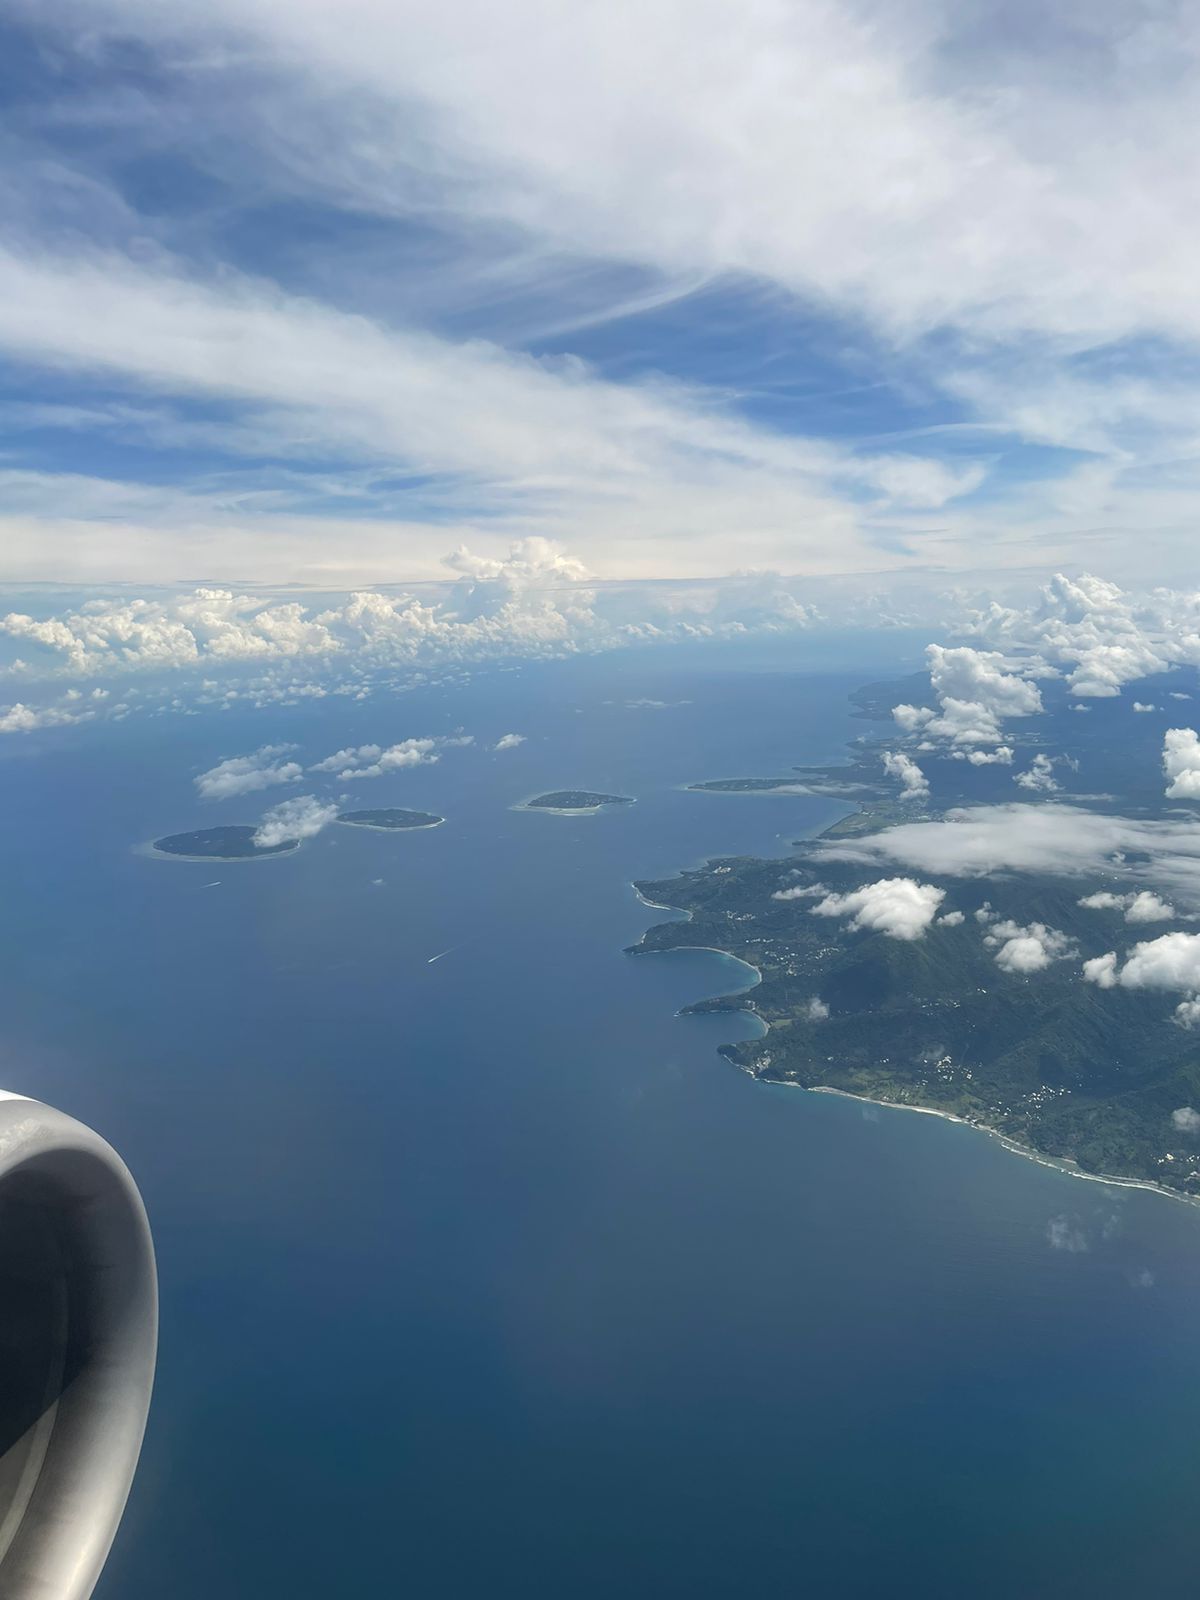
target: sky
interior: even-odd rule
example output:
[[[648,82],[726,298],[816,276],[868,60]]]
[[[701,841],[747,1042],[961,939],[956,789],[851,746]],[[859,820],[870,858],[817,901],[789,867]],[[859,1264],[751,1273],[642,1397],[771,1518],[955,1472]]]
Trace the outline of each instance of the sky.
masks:
[[[1179,584],[1188,578],[1200,484],[1200,233],[1193,220],[1199,154],[1188,135],[1200,74],[1200,19],[1171,3],[1001,4],[618,0],[602,5],[385,0],[6,0],[0,12],[4,144],[0,238],[0,584],[243,585],[337,591],[497,571],[516,546],[599,582],[716,580],[730,573],[954,579],[1087,570],[1121,582]]]

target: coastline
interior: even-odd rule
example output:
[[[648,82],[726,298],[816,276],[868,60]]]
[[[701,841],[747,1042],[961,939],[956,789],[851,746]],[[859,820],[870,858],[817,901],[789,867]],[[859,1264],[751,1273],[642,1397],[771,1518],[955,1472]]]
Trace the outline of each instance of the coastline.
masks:
[[[1009,1152],[1068,1176],[1120,1188],[1144,1190],[1195,1208],[1200,1206],[1200,1195],[1191,1195],[1150,1180],[1107,1174],[1086,1172],[1070,1159],[1049,1156],[982,1122],[976,1122],[933,1106],[910,1102],[888,1101],[827,1085],[806,1086],[802,1084],[762,1078],[744,1066],[739,1069],[758,1084],[832,1095],[897,1111],[909,1111],[935,1117],[996,1139]],[[674,950],[701,949],[724,956],[746,967],[755,974],[755,980],[744,994],[762,982],[761,970],[748,961],[726,950],[711,946],[679,945],[660,950],[642,949],[643,935],[637,946],[630,946],[630,954],[666,954]],[[652,901],[633,883],[632,887],[638,900],[652,910],[684,912],[684,920],[691,922],[694,913],[684,907]],[[766,1037],[772,1025],[751,1004],[744,1013],[757,1021]],[[742,796],[746,794],[779,794],[774,791],[717,791]],[[846,815],[864,814],[868,808],[860,803]],[[824,837],[836,823],[813,835],[816,840]]]
[[[302,841],[297,840],[290,848],[248,855],[195,855],[159,850],[155,841],[149,841],[132,847],[132,853],[153,859],[206,863],[219,862],[237,864],[245,862],[283,859],[292,856],[301,846]]]
[[[645,949],[640,940],[638,945],[629,947],[627,953],[634,954],[666,954],[696,950],[719,955],[745,968],[753,974],[753,981],[742,990],[734,990],[728,997],[750,993],[763,982],[761,969],[745,959],[727,950],[713,946],[677,945],[664,950]],[[643,905],[653,909],[683,911],[685,921],[691,922],[694,914],[684,908],[651,901],[642,894],[635,882],[632,887],[637,898]],[[764,1037],[770,1030],[771,1024],[751,1004],[739,1013],[750,1016],[759,1024]],[[714,996],[717,1000],[727,996]]]
[[[377,831],[392,834],[427,830],[441,826],[447,819],[441,816],[434,821],[400,826],[362,822],[340,817],[335,819],[336,824],[373,831]]]
[[[827,1094],[896,1111],[909,1111],[938,1118],[996,1139],[1009,1152],[1068,1176],[1122,1188],[1145,1190],[1195,1208],[1200,1206],[1200,1195],[1191,1195],[1147,1179],[1087,1172],[1068,1159],[1049,1156],[982,1122],[976,1122],[936,1107],[912,1102],[889,1101],[828,1085],[807,1085],[762,1077],[743,1066],[738,1069],[757,1084],[812,1093]],[[662,950],[644,950],[632,945],[630,953],[667,954],[673,951],[703,950],[724,956],[755,973],[755,982],[739,993],[749,993],[762,981],[761,970],[745,959],[718,947],[683,944]],[[684,911],[686,920],[692,920],[692,913],[684,908],[651,901],[633,884],[638,900],[652,909]],[[770,1031],[772,1024],[751,1005],[742,1014],[752,1016],[762,1029],[764,1038]]]
[[[777,1080],[757,1078],[757,1074],[741,1069],[755,1081],[787,1089],[799,1089],[806,1093],[827,1094],[896,1111],[909,1111],[938,1118],[995,1139],[1008,1151],[1068,1176],[1116,1187],[1145,1190],[1192,1207],[1200,1207],[1200,1196],[1191,1195],[1150,1180],[1087,1172],[1069,1159],[1049,1156],[982,1122],[976,1122],[939,1108],[910,1102],[888,1101],[827,1085],[808,1086]]]

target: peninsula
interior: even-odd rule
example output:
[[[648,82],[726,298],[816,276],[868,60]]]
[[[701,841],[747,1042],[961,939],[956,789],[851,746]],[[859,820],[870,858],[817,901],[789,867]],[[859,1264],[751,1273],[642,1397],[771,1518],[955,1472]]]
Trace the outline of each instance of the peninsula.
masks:
[[[923,829],[956,829],[965,819],[1051,804],[1083,825],[1110,819],[1143,828],[1148,815],[1173,823],[1145,786],[1156,759],[1131,750],[1128,732],[1104,731],[1101,717],[1122,715],[1119,703],[1095,702],[1092,716],[1047,715],[1037,741],[1053,740],[1063,776],[1081,787],[1077,801],[1057,792],[1048,800],[1014,786],[1011,768],[922,755],[933,791],[904,800],[883,772],[883,744],[860,738],[844,768],[798,769],[794,778],[728,779],[694,786],[710,791],[839,793],[857,808],[782,859],[724,857],[669,879],[635,884],[645,901],[686,911],[689,917],[651,927],[630,954],[704,947],[725,951],[757,969],[762,981],[751,990],[699,1002],[687,1011],[751,1011],[766,1027],[761,1036],[722,1046],[722,1055],[757,1079],[936,1111],[995,1132],[1022,1148],[1091,1175],[1144,1182],[1200,1198],[1200,1031],[1179,1020],[1180,993],[1085,980],[1083,963],[1193,925],[1187,904],[1151,906],[1151,926],[1124,914],[1145,880],[1139,857],[1098,857],[1093,867],[1047,861],[1036,871],[1015,862],[957,871],[937,870],[932,850],[915,870],[889,849],[892,829],[905,849]],[[858,911],[875,894],[904,882],[930,902],[920,929],[899,934]]]

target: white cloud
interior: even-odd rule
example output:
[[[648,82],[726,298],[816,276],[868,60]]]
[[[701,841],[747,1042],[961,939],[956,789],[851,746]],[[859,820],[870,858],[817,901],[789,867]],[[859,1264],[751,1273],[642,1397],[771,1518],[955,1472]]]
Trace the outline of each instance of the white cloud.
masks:
[[[1172,664],[1200,659],[1194,594],[1160,589],[1138,601],[1115,584],[1087,574],[1073,579],[1058,573],[1042,588],[1040,602],[1031,609],[1004,607],[994,603],[972,618],[971,631],[1010,650],[1017,649],[1066,675],[1068,689],[1078,697],[1103,698],[1118,696],[1124,684],[1167,670]]]
[[[95,246],[80,254],[0,249],[0,345],[11,357],[60,372],[82,373],[177,406],[198,400],[231,408],[237,419],[201,432],[197,442],[288,466],[272,475],[271,489],[245,492],[245,515],[260,535],[243,545],[237,570],[250,580],[320,582],[331,570],[405,581],[431,574],[430,537],[439,526],[477,537],[481,521],[499,538],[564,532],[612,577],[727,573],[729,526],[737,525],[742,562],[769,566],[782,555],[809,572],[879,567],[869,525],[972,492],[987,471],[984,462],[951,467],[915,456],[874,456],[755,424],[717,391],[663,378],[614,383],[577,358],[537,357],[479,338],[455,341],[432,332],[351,313],[232,270],[187,272],[160,255],[126,256]],[[30,510],[8,513],[0,576],[28,579],[53,559],[55,570],[86,581],[94,555],[65,506],[74,489],[92,497],[87,525],[105,528],[103,572],[111,578],[181,581],[223,522],[220,497],[134,488],[114,518],[113,485],[52,483]],[[321,520],[309,508],[323,486],[305,467],[314,446],[338,464],[340,499],[369,514]],[[415,485],[405,497],[380,486],[401,472]],[[189,442],[188,429],[175,423],[162,443]],[[125,428],[139,413],[127,405]]]
[[[984,713],[998,719],[1011,716],[1027,716],[1041,712],[1043,708],[1039,691],[1035,684],[1005,669],[1005,658],[993,652],[983,652],[965,647],[949,648],[934,644],[926,650],[933,689],[943,707],[947,700],[980,707]]]
[[[379,777],[387,773],[438,762],[444,749],[472,744],[471,736],[409,738],[386,747],[370,744],[340,750],[310,767],[311,771],[332,773],[342,780]]]
[[[1192,992],[1200,991],[1200,933],[1171,932],[1135,945],[1122,967],[1117,967],[1115,957],[1105,956],[1097,959],[1103,966],[1088,963],[1097,975],[1088,973],[1089,980],[1106,987],[1146,988]],[[1112,982],[1106,980],[1102,973],[1111,974]]]
[[[776,901],[794,901],[804,899],[818,899],[829,894],[824,885],[817,884],[809,886],[795,886],[775,891],[772,895],[772,899]]]
[[[0,711],[0,734],[25,733],[48,727],[67,725],[90,719],[92,713],[87,711],[77,712],[53,706],[33,707],[18,702]]]
[[[1174,1128],[1188,1134],[1195,1134],[1200,1132],[1200,1113],[1190,1106],[1183,1106],[1171,1111],[1171,1121]]]
[[[1137,943],[1122,967],[1114,951],[1084,963],[1082,976],[1105,990],[1117,987],[1184,992],[1185,998],[1175,1007],[1174,1018],[1178,1025],[1189,1030],[1200,1026],[1200,934],[1172,932],[1153,940]]]
[[[44,58],[101,61],[135,48],[148,82],[47,107],[35,126],[69,115],[73,146],[116,145],[132,130],[210,173],[232,214],[242,196],[342,209],[375,225],[436,222],[447,238],[416,298],[403,278],[395,301],[449,312],[438,286],[475,247],[473,315],[439,319],[472,328],[532,282],[539,301],[566,281],[626,281],[619,297],[634,311],[698,290],[756,287],[875,334],[880,380],[940,384],[975,423],[1097,454],[1044,492],[1054,508],[1078,506],[1079,531],[1142,551],[1104,498],[1127,465],[1141,494],[1180,471],[1182,451],[1156,451],[1167,397],[1186,434],[1191,386],[1171,342],[1190,350],[1200,323],[1192,292],[1200,257],[1189,210],[1197,161],[1179,139],[1195,97],[1197,70],[1187,7],[1046,8],[1013,27],[1001,8],[748,2],[731,39],[725,6],[625,0],[552,21],[534,0],[447,8],[409,0],[401,26],[386,0],[177,0],[61,0],[49,7],[13,0],[24,21],[45,28]],[[454,346],[219,272],[197,288],[170,252],[199,228],[171,228],[71,168],[61,137],[33,167],[40,189],[70,189],[72,227],[46,231],[75,241],[79,214],[101,213],[100,241],[131,234],[141,265],[20,258],[5,288],[6,336],[24,359],[119,375],[137,389],[230,397],[249,412],[238,430],[298,448],[308,430],[446,479],[481,485],[481,501],[533,500],[544,524],[571,515],[591,557],[600,521],[620,536],[626,571],[642,530],[651,562],[675,561],[715,479],[709,527],[807,542],[798,565],[830,540],[773,475],[758,486],[734,449],[691,450],[655,410],[642,430],[625,420],[622,393],[568,360],[534,362],[475,339]],[[978,482],[985,466],[948,452],[945,461],[879,456],[858,470],[857,491],[930,507]],[[350,274],[325,261],[304,279],[309,293],[342,291]],[[1041,553],[1045,521],[1016,518],[1021,558],[1035,527]],[[90,542],[58,524],[54,534],[64,554]],[[938,525],[928,542],[939,557],[960,539]],[[1154,353],[1125,378],[1121,358],[1148,345]],[[1000,514],[987,504],[990,555]],[[844,503],[827,520],[856,522]]]
[[[314,836],[337,818],[339,808],[334,804],[324,804],[312,796],[300,796],[283,801],[265,813],[254,835],[254,843],[260,848],[267,848],[291,841],[302,841]]]
[[[1200,741],[1195,730],[1188,728],[1168,729],[1164,734],[1163,769],[1168,782],[1165,792],[1167,797],[1200,799]]]
[[[1051,792],[1057,791],[1060,787],[1053,773],[1054,760],[1042,752],[1034,756],[1030,767],[1024,771],[1014,775],[1014,782],[1019,786],[1030,791]]]
[[[1143,890],[1124,894],[1102,891],[1080,898],[1078,904],[1082,907],[1090,909],[1121,909],[1128,923],[1146,923],[1173,919],[1177,914],[1173,906],[1151,891]]]
[[[80,673],[135,667],[150,669],[332,654],[339,642],[297,602],[269,606],[226,590],[200,589],[189,595],[164,601],[95,601],[62,616],[38,619],[24,613],[9,613],[0,624],[8,635],[41,645],[58,654],[71,671]]]
[[[279,760],[294,747],[286,745],[264,745],[251,755],[228,758],[195,778],[195,784],[202,798],[219,800],[258,791],[275,785],[297,781],[302,777],[303,769],[298,762]]]
[[[508,733],[501,736],[493,747],[493,751],[503,751],[515,748],[526,741],[526,736],[518,733]]]
[[[997,765],[1012,765],[1014,752],[1011,746],[1002,745],[992,750],[973,749],[969,751],[957,750],[951,752],[951,759],[964,761],[974,766]]]
[[[1115,952],[1109,952],[1103,955],[1084,961],[1082,970],[1084,979],[1103,989],[1111,989],[1117,985],[1117,957]]]
[[[1132,708],[1135,713],[1150,713],[1156,711],[1157,707],[1151,703],[1145,703],[1134,700]]]
[[[955,927],[962,925],[965,920],[965,915],[962,911],[954,910],[940,916],[936,919],[938,926]]]
[[[1043,970],[1055,961],[1065,959],[1076,953],[1074,942],[1064,933],[1037,921],[1023,927],[1010,919],[993,923],[983,942],[994,950],[994,958],[1000,969],[1013,974],[1023,975]]]
[[[805,1013],[809,1021],[820,1021],[828,1019],[830,1012],[829,1006],[818,997],[812,997],[807,1005]]]
[[[910,878],[896,877],[877,881],[845,894],[827,894],[821,902],[811,908],[813,914],[833,917],[849,916],[851,929],[877,931],[894,938],[909,941],[921,938],[936,914],[945,891],[933,885],[920,883]]]
[[[917,871],[971,877],[1011,871],[1067,876],[1108,874],[1166,889],[1190,906],[1200,906],[1200,818],[1130,818],[1108,815],[1054,802],[956,808],[937,821],[902,823],[873,835],[819,842],[816,857],[872,865],[892,863]]]
[[[920,766],[908,756],[901,752],[884,752],[881,757],[884,770],[887,775],[898,779],[902,784],[900,798],[904,800],[923,800],[928,798],[930,791],[928,782]]]
[[[1036,18],[999,38],[996,16],[914,7],[888,12],[815,3],[746,5],[731,39],[722,7],[619,0],[586,26],[548,28],[537,6],[440,8],[425,0],[407,5],[403,31],[385,0],[349,0],[334,13],[319,1],[220,0],[165,8],[138,0],[109,0],[82,10],[93,30],[134,28],[209,71],[256,65],[267,110],[229,101],[242,140],[268,128],[293,183],[363,210],[402,211],[439,179],[445,203],[521,227],[544,249],[641,263],[669,277],[752,272],[791,291],[869,318],[896,338],[947,326],[973,329],[981,340],[1029,336],[1070,349],[1148,331],[1192,337],[1200,321],[1187,289],[1200,271],[1200,250],[1186,224],[1193,162],[1177,141],[1195,80],[1186,15],[1098,10]],[[526,69],[536,60],[540,93],[529,96]],[[1120,132],[1138,126],[1133,148]]]
[[[917,707],[907,703],[902,703],[892,708],[892,715],[898,726],[903,732],[912,733],[920,730],[933,720],[935,713],[927,708]]]
[[[1038,685],[1006,669],[1006,659],[998,653],[981,651],[968,647],[946,647],[931,643],[926,651],[932,690],[938,702],[938,711],[901,703],[891,712],[899,727],[906,732],[922,731],[926,738],[941,738],[956,746],[1001,745],[1001,723],[1005,717],[1034,715],[1044,710]],[[1012,760],[1010,748],[1006,757],[997,754],[991,759],[1002,762]]]
[[[203,673],[238,665],[264,669],[290,662],[324,672],[332,664],[346,670],[496,658],[554,656],[647,643],[741,636],[752,629],[771,633],[807,625],[809,617],[792,592],[797,582],[767,573],[714,585],[612,586],[596,589],[579,563],[554,541],[532,536],[512,543],[502,557],[479,557],[460,547],[444,561],[454,578],[420,595],[359,591],[326,606],[274,601],[212,587],[155,599],[95,599],[76,609],[42,617],[14,611],[0,619],[0,631],[35,646],[71,675],[189,669]]]

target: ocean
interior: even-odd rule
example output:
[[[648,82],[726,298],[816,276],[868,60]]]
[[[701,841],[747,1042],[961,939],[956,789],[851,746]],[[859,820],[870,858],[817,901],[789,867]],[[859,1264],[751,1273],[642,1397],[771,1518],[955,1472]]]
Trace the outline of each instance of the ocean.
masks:
[[[92,724],[5,742],[0,757],[0,1081],[89,1120],[121,1149],[142,1185],[155,1231],[162,1285],[161,1370],[142,1466],[100,1595],[105,1600],[327,1600],[331,1596],[491,1597],[976,1596],[1120,1596],[1194,1584],[1200,1476],[1200,1210],[1152,1194],[1082,1181],[1016,1156],[985,1135],[935,1119],[752,1082],[715,1053],[756,1025],[745,1016],[677,1016],[687,1002],[746,985],[747,969],[713,953],[623,954],[656,919],[630,886],[717,855],[780,853],[841,813],[829,799],[686,793],[689,781],[833,761],[863,728],[845,697],[864,681],[914,670],[924,639],[886,636],[610,656],[483,672],[393,695]],[[310,763],[343,746],[460,730],[477,740],[431,765],[345,786],[359,806],[401,805],[445,814],[442,828],[396,835],[333,826],[292,856],[247,863],[156,860],[135,848],[165,832],[256,818],[283,790],[215,806],[197,801],[192,777],[222,757],[293,740]],[[635,796],[638,804],[581,818],[512,809],[540,790],[579,786]],[[487,748],[513,730],[527,742],[503,753]]]

